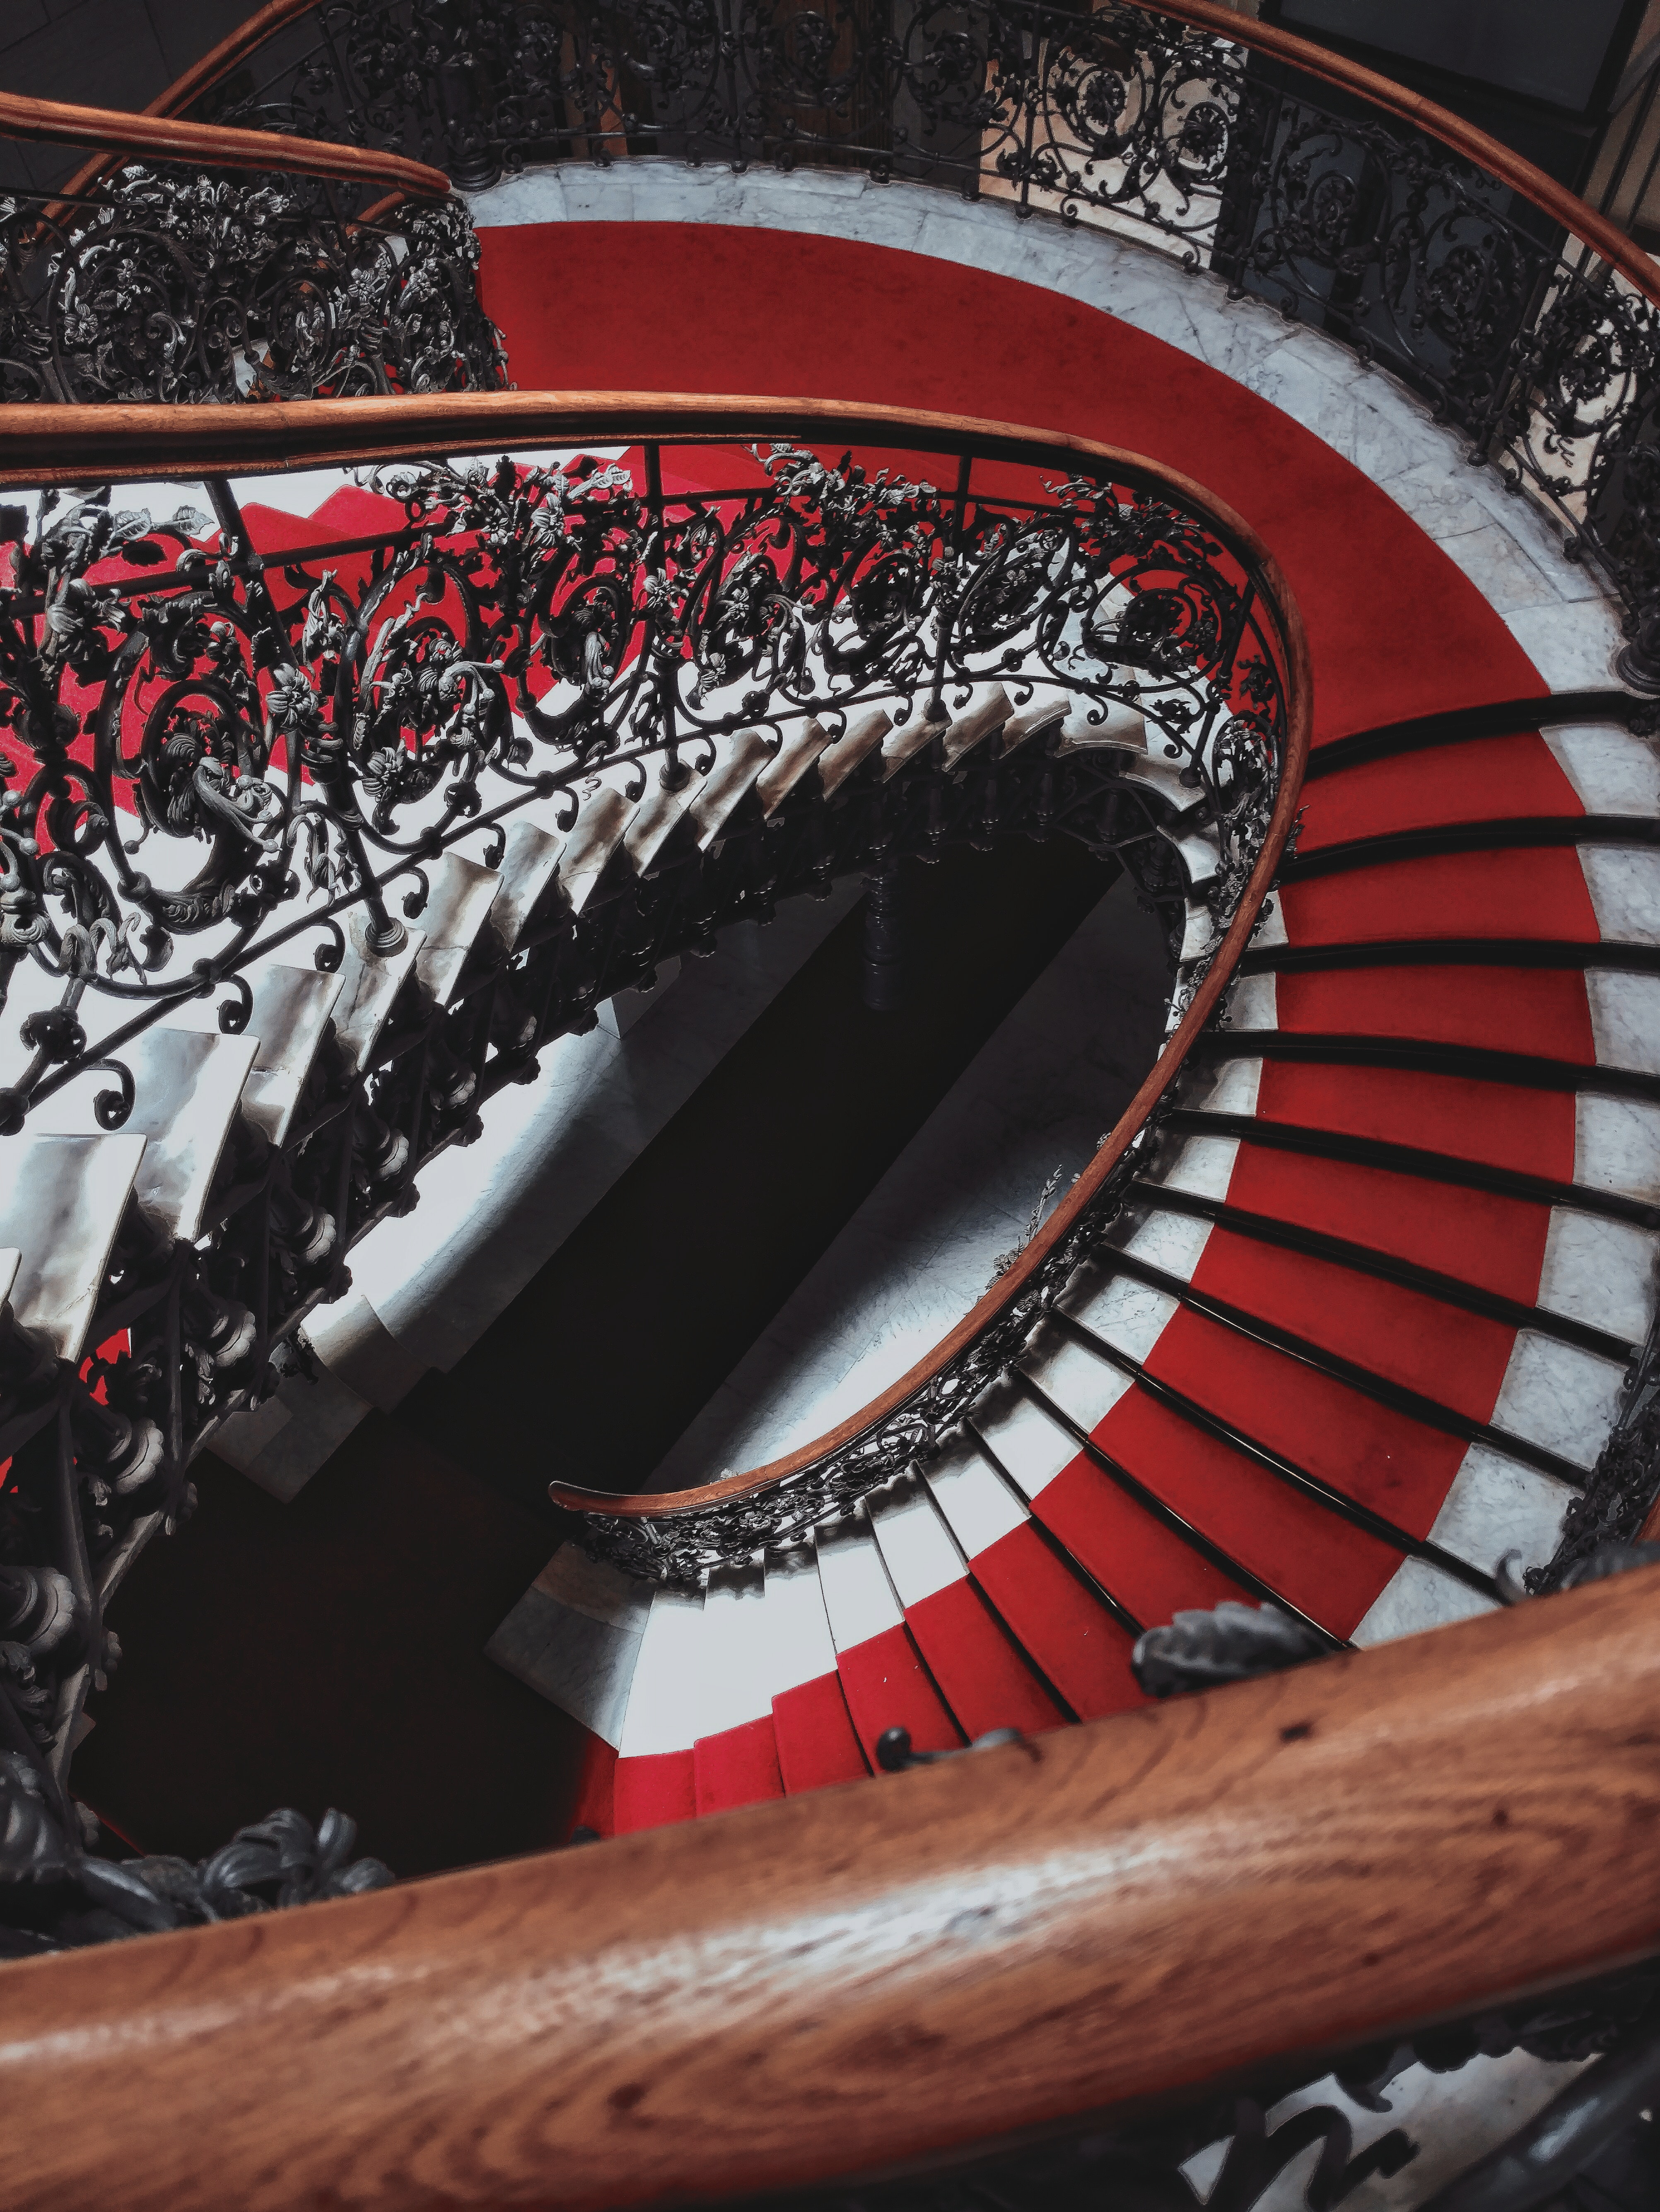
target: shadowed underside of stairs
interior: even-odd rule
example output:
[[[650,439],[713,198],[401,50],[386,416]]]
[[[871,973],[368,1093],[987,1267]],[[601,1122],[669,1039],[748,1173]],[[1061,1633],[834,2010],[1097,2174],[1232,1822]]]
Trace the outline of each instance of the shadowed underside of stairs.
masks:
[[[483,1656],[486,1640],[547,1557],[554,1528],[549,1477],[640,1484],[1005,1016],[1116,878],[1116,871],[1069,840],[947,854],[914,883],[914,997],[901,1016],[872,1014],[862,1004],[863,908],[854,909],[471,1352],[451,1373],[431,1372],[392,1415],[371,1413],[291,1504],[280,1504],[210,1454],[197,1462],[199,1510],[177,1540],[155,1547],[113,1615],[129,1657],[91,1709],[98,1723],[76,1754],[76,1788],[117,1829],[146,1848],[196,1854],[277,1799],[350,1806],[369,1849],[407,1875],[542,1847],[569,1832],[582,1729]],[[571,1378],[556,1396],[522,1389],[530,1368]],[[801,1202],[757,1209],[755,1194],[788,1188]],[[199,1666],[204,1635],[216,1665]]]

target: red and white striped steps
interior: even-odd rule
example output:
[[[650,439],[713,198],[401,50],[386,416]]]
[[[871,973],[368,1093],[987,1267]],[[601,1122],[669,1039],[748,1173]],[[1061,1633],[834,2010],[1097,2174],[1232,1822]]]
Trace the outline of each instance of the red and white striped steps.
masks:
[[[1660,1207],[1660,973],[1640,972],[1645,949],[1660,945],[1660,777],[1647,743],[1613,723],[1484,735],[1381,733],[1316,759],[1299,845],[1231,999],[1104,1245],[933,1466],[891,1484],[799,1548],[692,1596],[654,1595],[618,1732],[613,1810],[589,1796],[593,1825],[630,1828],[857,1776],[885,1727],[906,1726],[917,1749],[943,1748],[1000,1725],[1035,1732],[1135,1703],[1128,1655],[1136,1630],[1225,1597],[1274,1598],[1310,1620],[1331,1644],[1371,1643],[1491,1606],[1499,1556],[1541,1562],[1611,1421],[1624,1363],[1648,1325]],[[1480,824],[1537,824],[1512,848],[1481,849]],[[1430,847],[1373,845],[1332,866],[1335,847],[1420,832]]]

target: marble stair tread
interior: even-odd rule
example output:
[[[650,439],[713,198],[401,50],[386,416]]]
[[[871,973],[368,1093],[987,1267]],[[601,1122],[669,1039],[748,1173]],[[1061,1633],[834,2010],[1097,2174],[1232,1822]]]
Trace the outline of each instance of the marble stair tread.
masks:
[[[914,1749],[928,1750],[956,1747],[964,1735],[918,1656],[869,1520],[855,1516],[821,1528],[815,1537],[818,1573],[846,1704],[864,1754],[874,1767],[877,1740],[891,1726],[909,1729]]]
[[[570,913],[580,917],[594,897],[612,864],[623,854],[625,834],[635,808],[612,784],[602,783],[583,799],[559,860],[558,883]]]
[[[815,1552],[804,1545],[766,1555],[765,1580],[775,1747],[783,1787],[788,1794],[862,1778],[870,1768],[854,1729],[842,1685]]]
[[[827,798],[831,797],[873,757],[879,757],[883,742],[894,726],[885,709],[873,708],[854,717],[843,735],[833,741],[818,763],[821,788]]]
[[[786,799],[799,789],[831,741],[831,736],[816,719],[810,718],[794,734],[787,734],[779,752],[757,779],[756,789],[763,817],[769,819]]]
[[[484,1646],[487,1657],[568,1713],[615,1749],[621,1739],[624,1714],[651,1601],[651,1589],[567,1543],[557,1551]]]
[[[156,1023],[128,1041],[120,1055],[132,1076],[136,1097],[123,1131],[147,1139],[134,1187],[134,1196],[149,1217],[173,1239],[190,1243],[201,1233],[203,1216],[219,1158],[234,1121],[259,1043],[257,1036],[202,1033]],[[94,1101],[112,1079],[104,1073],[89,1072],[37,1107],[30,1118],[45,1133],[92,1134],[98,1132]]]
[[[1190,890],[1198,891],[1214,880],[1220,859],[1220,848],[1214,830],[1172,831],[1160,828],[1158,832],[1179,854]]]
[[[508,827],[496,898],[489,910],[488,931],[503,955],[511,955],[524,932],[555,891],[565,843],[563,836],[532,821],[518,819]]]
[[[667,788],[654,776],[627,827],[623,845],[629,860],[639,875],[646,878],[696,845],[691,811],[707,778],[684,763],[685,781],[678,788]]]
[[[1035,738],[1045,741],[1057,732],[1074,710],[1072,694],[1040,686],[1029,703],[1016,708],[1000,731],[998,747],[998,758],[1006,758]]]
[[[704,1595],[694,1754],[696,1806],[700,1815],[782,1796],[784,1789],[771,1711],[775,1671],[763,1566],[757,1561],[712,1572]]]
[[[702,1593],[659,1588],[653,1594],[635,1662],[617,1747],[620,1761],[690,1752],[702,1727],[701,1691],[706,1653]]]
[[[81,1358],[122,1215],[134,1188],[147,1145],[145,1136],[124,1131],[92,1135],[48,1133],[34,1126],[33,1117],[22,1133],[5,1140],[3,1177],[0,1176],[0,1244],[21,1255],[9,1287],[12,1313],[20,1326],[45,1340],[58,1358],[74,1363]]]
[[[1177,954],[1178,964],[1184,966],[1205,957],[1213,951],[1219,940],[1219,933],[1208,906],[1201,901],[1189,897],[1184,902],[1183,935]]]
[[[942,740],[950,725],[948,714],[930,720],[927,713],[927,700],[920,698],[914,703],[908,719],[897,724],[883,741],[880,756],[880,781],[887,782],[937,738]]]
[[[345,987],[344,975],[271,960],[245,971],[252,1000],[245,1033],[257,1036],[258,1047],[241,1098],[241,1114],[274,1146],[284,1143],[306,1088],[314,1059],[329,1032],[332,1015]],[[217,1034],[217,1008],[212,1001],[193,1001],[178,1009],[170,1018],[177,1027]]]
[[[979,747],[994,744],[1013,714],[1012,703],[1002,683],[975,687],[982,695],[974,699],[966,709],[956,712],[945,731],[943,744],[944,763],[948,770],[955,768]]]
[[[429,892],[419,917],[424,939],[414,963],[417,983],[436,1007],[448,1006],[461,981],[470,957],[486,925],[501,886],[500,873],[451,850],[441,854],[428,869]]]
[[[348,1074],[361,1075],[371,1064],[386,1021],[409,980],[425,941],[424,931],[408,927],[403,945],[391,954],[374,951],[368,947],[364,916],[354,916],[345,929],[346,946],[339,972],[343,987],[332,1015],[337,1046]]]
[[[1023,1650],[970,1576],[966,1561],[927,1485],[913,1474],[897,1478],[866,1502],[870,1522],[909,1631],[958,1724],[970,1738],[1003,1726],[1033,1734],[1057,1725],[1066,1717]]]
[[[747,802],[751,801],[760,777],[775,756],[775,744],[765,732],[752,729],[736,732],[704,781],[690,809],[691,827],[697,848],[707,854],[733,831]]]
[[[1017,1491],[975,1442],[950,1443],[925,1472],[933,1502],[968,1561],[970,1571],[1012,1632],[1080,1719],[1097,1718],[1142,1701],[1129,1665],[1134,1634],[1057,1546],[1046,1538]]]
[[[1056,757],[1104,747],[1146,757],[1149,750],[1146,719],[1140,711],[1121,702],[1112,702],[1104,709],[1095,702],[1075,702],[1061,725],[1054,744]]]

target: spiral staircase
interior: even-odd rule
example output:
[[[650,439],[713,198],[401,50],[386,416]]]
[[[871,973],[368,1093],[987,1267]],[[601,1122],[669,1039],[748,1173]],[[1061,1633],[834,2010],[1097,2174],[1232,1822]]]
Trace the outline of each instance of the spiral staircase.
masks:
[[[0,651],[8,714],[0,1164],[0,1692],[16,2202],[271,2205],[833,2201],[1629,2212],[1656,2177],[1651,1557],[1660,1168],[1660,691],[1648,415],[1660,279],[1630,242],[1481,134],[1331,57],[1197,0],[1077,19],[1003,10],[905,64],[855,21],[574,25],[528,9],[274,0],[142,119],[0,99],[4,128],[100,149],[62,198],[9,216]],[[788,901],[864,878],[879,969],[885,884],[946,851],[1069,837],[1128,875],[1167,934],[1172,979],[1162,1049],[1086,1167],[934,1349],[813,1443],[674,1491],[550,1486],[563,1540],[489,1650],[579,1726],[562,1850],[395,1887],[341,1824],[277,1814],[209,1862],[100,1855],[70,1792],[70,1764],[147,1546],[191,1544],[192,1462],[310,1394],[354,1247],[408,1217],[436,1163],[465,1176],[550,1044]],[[1508,497],[1449,492],[1462,444]]]

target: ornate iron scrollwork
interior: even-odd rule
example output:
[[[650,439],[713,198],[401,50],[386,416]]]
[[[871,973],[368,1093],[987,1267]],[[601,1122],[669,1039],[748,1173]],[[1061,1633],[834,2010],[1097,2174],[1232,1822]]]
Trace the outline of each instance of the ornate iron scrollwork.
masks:
[[[414,1203],[418,1168],[436,1147],[475,1137],[489,1097],[534,1074],[538,1044],[593,1023],[596,1004],[786,896],[953,841],[1067,833],[1118,858],[1179,923],[1186,884],[1169,824],[1204,835],[1215,921],[1230,916],[1272,807],[1288,724],[1279,619],[1250,551],[1133,468],[1057,478],[1033,462],[1000,460],[994,490],[980,490],[972,455],[946,459],[955,487],[801,447],[727,448],[710,490],[667,490],[656,446],[638,462],[402,464],[361,474],[382,522],[345,544],[259,554],[229,483],[217,478],[161,521],[103,491],[52,494],[0,514],[7,568],[0,587],[0,981],[9,1052],[0,1126],[14,1137],[73,1084],[102,1130],[125,1127],[185,1042],[167,1018],[205,998],[222,1036],[257,1035],[256,989],[300,990],[307,956],[325,974],[393,957],[452,863],[499,871],[520,817],[546,851],[599,812],[691,789],[741,754],[751,781],[790,747],[864,746],[860,771],[827,781],[816,769],[647,866],[622,866],[575,904],[550,874],[510,944],[481,937],[448,997],[393,979],[390,1016],[361,1063],[320,1042],[291,1123],[273,1140],[244,1115],[231,1122],[202,1233],[176,1241],[130,1208],[107,1263],[82,1373],[0,1313],[0,1445],[15,1451],[0,1518],[0,1744],[61,1775],[78,1692],[116,1663],[101,1595],[144,1529],[188,1513],[190,1450],[305,1361],[304,1315],[348,1286],[344,1253],[375,1222]],[[924,1443],[1011,1352],[1037,1310],[1029,1297],[955,1375],[771,1510],[806,1516]],[[757,1539],[735,1522],[678,1531],[669,1571]]]
[[[198,111],[218,119],[372,142],[444,164],[469,187],[534,162],[651,153],[746,167],[819,161],[1010,198],[1020,208],[1125,230],[1323,330],[1419,391],[1480,460],[1542,506],[1561,530],[1567,556],[1596,563],[1625,604],[1630,680],[1660,689],[1660,325],[1650,299],[1496,179],[1396,117],[1339,100],[1226,37],[1113,0],[1081,15],[1033,0],[917,1],[895,15],[840,0],[786,9],[779,0],[621,0],[591,9],[562,0],[318,0],[308,48],[233,98],[210,94]]]
[[[374,222],[344,220],[328,186],[304,179],[198,173],[129,164],[90,198],[63,206],[15,197],[0,206],[0,401],[200,403],[502,387],[507,379],[500,337],[477,301],[477,242],[462,203],[404,206]]]

